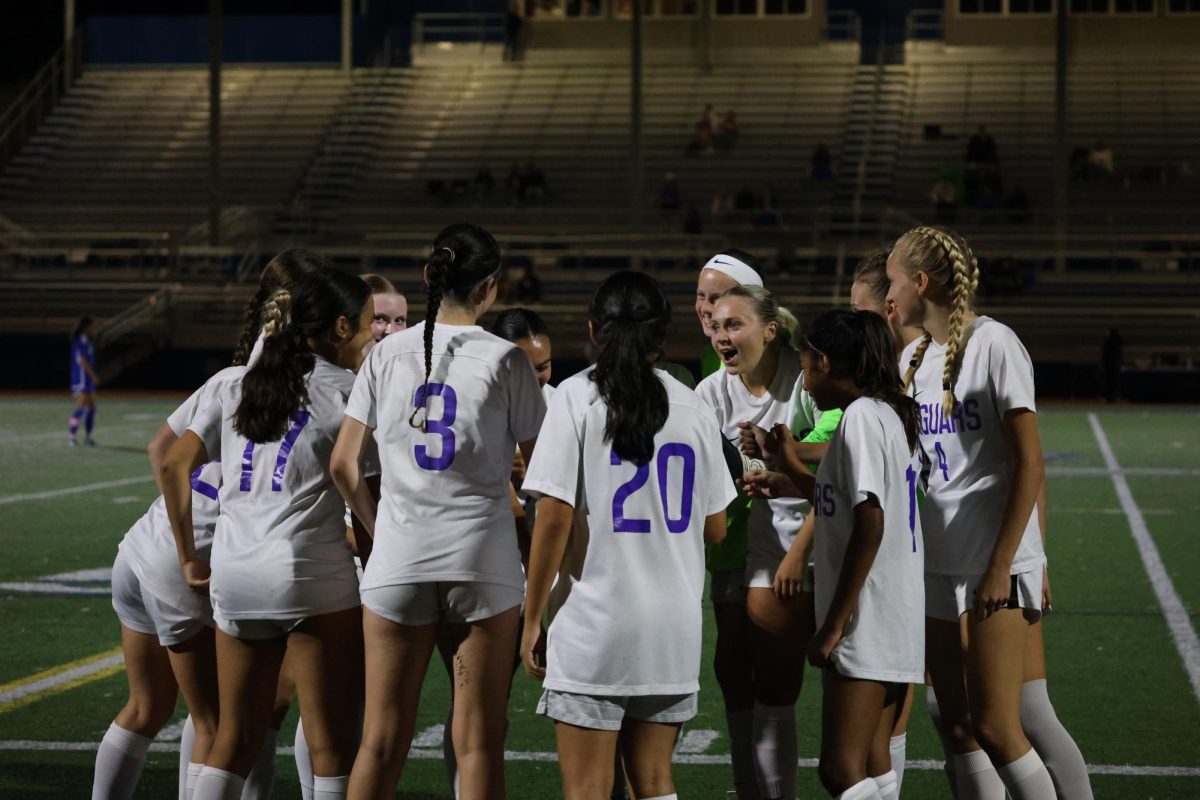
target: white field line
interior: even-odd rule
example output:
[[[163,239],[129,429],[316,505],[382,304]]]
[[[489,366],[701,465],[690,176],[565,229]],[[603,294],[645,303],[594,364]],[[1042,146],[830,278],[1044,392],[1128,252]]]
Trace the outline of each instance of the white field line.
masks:
[[[20,502],[40,500],[69,495],[153,481],[153,477],[149,475],[141,476],[51,490],[36,493],[0,496],[0,505],[5,505]]]
[[[424,748],[439,748],[438,752],[441,753],[441,750],[445,728],[444,724],[436,724],[421,731],[413,740],[413,748],[421,749]]]
[[[156,741],[165,742],[179,742],[181,738],[183,729],[186,723],[186,717],[177,722],[162,729],[155,738]]]
[[[65,425],[62,430],[50,432],[42,432],[34,434],[0,435],[0,445],[18,444],[20,443],[59,439],[63,440],[64,445],[68,435]],[[118,431],[123,431],[131,429],[147,429],[147,423],[153,420],[129,422],[122,424],[101,426],[100,430],[107,432]]]
[[[1187,672],[1195,696],[1200,702],[1200,644],[1187,612],[1170,578],[1140,510],[1097,416],[1089,412],[1088,419],[1100,450],[1110,471],[1115,491],[1128,520],[1131,532],[1159,603]]]
[[[24,698],[49,692],[61,686],[83,682],[92,675],[118,667],[124,663],[124,656],[120,651],[103,657],[84,659],[76,666],[48,671],[44,677],[34,680],[24,679],[9,685],[13,687],[0,692],[0,711],[16,704]]]
[[[718,732],[714,730],[700,729],[686,732],[676,748],[676,754],[703,754],[719,736]]]
[[[1200,767],[1116,765],[1088,765],[1088,774],[1103,775],[1200,778]],[[33,752],[96,752],[99,742],[65,742],[22,740],[0,740],[0,751]],[[729,755],[676,754],[672,762],[682,765],[726,765],[730,763]],[[506,751],[505,760],[512,762],[557,762],[557,753],[551,752]],[[906,769],[930,771],[942,771],[944,762],[933,760],[914,760],[906,762]],[[442,750],[413,748],[409,754],[409,759],[428,760],[442,760]],[[150,747],[150,752],[165,753],[177,753],[180,747],[178,742],[155,741]],[[802,758],[797,761],[801,768],[816,768],[816,758]],[[291,756],[295,752],[291,746],[281,746],[276,749],[277,756]]]
[[[1168,468],[1157,468],[1149,467],[1120,469],[1093,467],[1046,467],[1046,474],[1050,477],[1100,477],[1121,474],[1138,477],[1189,477],[1200,476],[1200,469]]]
[[[60,596],[64,595],[83,596],[111,596],[111,586],[84,586],[77,584],[71,584],[40,581],[35,582],[12,582],[0,583],[0,591],[27,594],[43,594]]]

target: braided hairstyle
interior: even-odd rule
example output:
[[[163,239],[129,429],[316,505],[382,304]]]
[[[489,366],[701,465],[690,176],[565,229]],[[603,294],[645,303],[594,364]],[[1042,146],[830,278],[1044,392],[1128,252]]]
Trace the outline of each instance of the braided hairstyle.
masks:
[[[320,268],[332,268],[331,263],[323,255],[301,248],[291,248],[278,253],[261,272],[259,288],[245,306],[243,325],[235,351],[233,364],[240,367],[247,364],[265,318],[265,303],[279,290],[292,291],[303,276]]]
[[[309,401],[305,379],[315,364],[315,356],[307,340],[328,338],[334,330],[339,318],[344,316],[356,330],[363,309],[370,298],[370,290],[358,276],[330,268],[314,270],[303,277],[293,291],[279,289],[270,296],[262,308],[264,344],[261,355],[243,376],[241,399],[234,415],[234,430],[250,441],[259,444],[278,440],[285,435],[290,419]]]
[[[468,303],[472,292],[485,281],[497,274],[501,265],[501,251],[493,236],[483,228],[464,222],[445,227],[435,238],[427,266],[427,307],[423,332],[425,375],[418,393],[418,398],[424,398],[432,369],[432,351],[434,331],[438,312],[444,299],[456,304]],[[410,426],[426,429],[425,402],[417,402],[409,421]]]
[[[960,365],[965,316],[972,310],[979,279],[978,263],[970,247],[962,237],[947,230],[931,227],[919,227],[906,232],[896,243],[895,248],[903,248],[905,268],[912,272],[922,271],[933,281],[942,285],[952,294],[948,336],[942,381],[944,410],[952,414],[956,402],[953,389]],[[904,378],[904,389],[908,390],[932,339],[928,331],[920,340]]]
[[[777,326],[777,336],[769,346],[778,349],[795,349],[799,325],[794,315],[787,309],[779,304],[773,293],[762,287],[750,285],[738,285],[722,295],[722,299],[730,297],[739,297],[748,300],[756,318],[765,326],[775,322]]]
[[[898,415],[903,425],[910,451],[916,446],[919,429],[918,406],[914,399],[908,396],[902,387],[891,332],[882,317],[871,311],[853,311],[838,309],[822,313],[812,321],[806,337],[813,349],[827,356],[832,363],[832,370],[847,373],[854,384],[864,395],[887,403]]]
[[[653,369],[653,362],[659,356],[670,325],[671,307],[656,280],[641,272],[621,271],[607,278],[594,293],[589,309],[589,317],[597,345],[597,361],[590,376],[606,406],[605,438],[611,442],[613,451],[621,460],[640,465],[647,464],[654,454],[654,436],[665,424],[670,410],[666,388]]]
[[[877,249],[865,256],[858,264],[853,274],[852,283],[861,283],[865,285],[874,301],[880,306],[885,306],[887,293],[890,285],[886,271],[886,267],[889,251],[885,249]]]

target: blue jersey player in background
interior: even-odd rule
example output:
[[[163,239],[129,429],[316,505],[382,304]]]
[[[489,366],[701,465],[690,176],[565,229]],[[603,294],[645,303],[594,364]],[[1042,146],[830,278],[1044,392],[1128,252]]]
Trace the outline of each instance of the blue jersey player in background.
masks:
[[[71,335],[70,374],[71,391],[77,403],[69,422],[69,446],[77,446],[77,429],[82,418],[85,428],[85,444],[93,447],[95,443],[92,438],[95,416],[95,391],[100,381],[95,371],[94,347],[89,335],[93,320],[90,316],[85,315],[79,319]]]

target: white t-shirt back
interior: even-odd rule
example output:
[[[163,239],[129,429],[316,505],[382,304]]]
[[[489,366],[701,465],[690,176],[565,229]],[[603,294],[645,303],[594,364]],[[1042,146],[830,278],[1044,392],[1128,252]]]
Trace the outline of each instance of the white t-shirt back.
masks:
[[[881,544],[841,640],[830,658],[840,674],[853,678],[903,683],[922,682],[924,673],[924,552],[916,492],[919,470],[898,415],[885,402],[863,397],[847,406],[817,473],[814,504],[815,617],[819,626],[826,620],[855,524],[855,508],[873,495],[878,501],[885,519]]]
[[[229,619],[287,619],[334,612],[359,605],[358,581],[349,546],[345,538],[344,503],[329,474],[330,458],[354,379],[353,374],[318,357],[305,380],[309,403],[292,417],[280,442],[251,444],[233,429],[233,418],[241,397],[241,385],[228,386],[202,405],[189,428],[204,441],[209,457],[222,459],[221,506],[212,550],[210,594],[215,612]],[[371,463],[378,461],[373,442],[365,459]]]
[[[954,386],[957,403],[954,415],[944,414],[942,380],[946,346],[931,342],[914,377],[912,391],[920,410],[920,445],[928,475],[922,521],[927,547],[926,570],[935,574],[973,575],[985,572],[998,535],[1011,485],[1011,470],[1003,426],[1004,415],[1015,408],[1036,411],[1032,361],[1012,329],[986,316],[979,316],[966,329],[958,377]],[[1014,575],[1034,569],[1044,562],[1044,552],[1035,508],[1032,512],[1010,571]],[[906,370],[920,339],[907,346],[900,359],[901,370]]]
[[[373,430],[382,460],[382,486],[373,547],[363,578],[363,590],[399,584],[445,581],[493,582],[522,590],[524,583],[509,493],[512,461],[517,442],[535,439],[545,414],[545,403],[529,358],[514,345],[476,326],[435,325],[426,431],[409,423],[415,404],[426,401],[422,393],[425,371],[423,335],[425,322],[385,338],[369,354],[359,374],[345,413]]]
[[[575,513],[571,538],[552,597],[545,688],[561,691],[618,696],[685,694],[698,691],[702,630],[701,604],[705,578],[703,529],[705,517],[723,510],[737,496],[721,452],[720,432],[712,413],[693,392],[661,370],[655,371],[666,388],[670,406],[667,422],[655,436],[655,456],[642,468],[619,460],[604,435],[607,409],[590,377],[591,368],[564,381],[556,392],[523,486],[532,494],[554,497],[573,506]]]
[[[739,377],[730,374],[723,369],[708,376],[697,386],[696,392],[715,414],[723,436],[736,445],[739,438],[738,422],[749,422],[769,431],[778,423],[792,425],[795,418],[806,410],[815,407],[801,385],[802,371],[798,356],[792,350],[783,350],[775,377],[763,396],[757,397],[749,392]],[[748,526],[748,561],[750,566],[775,565],[786,555],[809,510],[808,502],[799,498],[752,502]]]

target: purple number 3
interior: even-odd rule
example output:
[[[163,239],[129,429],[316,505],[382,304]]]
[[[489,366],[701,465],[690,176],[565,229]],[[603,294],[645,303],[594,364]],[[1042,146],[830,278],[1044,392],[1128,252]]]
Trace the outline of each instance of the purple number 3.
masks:
[[[441,436],[440,456],[434,457],[429,456],[427,446],[423,444],[414,446],[414,453],[417,464],[425,470],[440,471],[449,468],[453,462],[455,455],[455,436],[450,426],[455,422],[457,404],[456,393],[449,385],[441,383],[428,383],[418,389],[414,397],[414,407],[418,408],[425,407],[428,412],[428,396],[442,396],[443,406],[441,418],[434,420],[426,418],[426,433]]]

